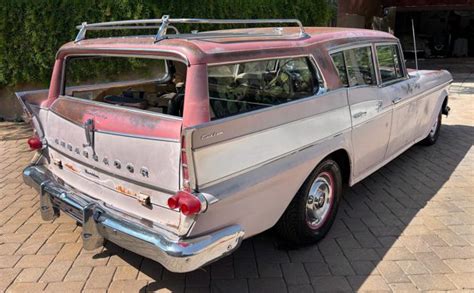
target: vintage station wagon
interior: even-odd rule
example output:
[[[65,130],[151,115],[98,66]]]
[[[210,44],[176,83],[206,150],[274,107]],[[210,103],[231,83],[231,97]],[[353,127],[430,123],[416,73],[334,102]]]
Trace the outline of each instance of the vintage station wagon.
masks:
[[[194,270],[234,251],[244,239],[273,227],[282,238],[297,244],[313,243],[325,236],[334,220],[345,185],[354,185],[418,142],[428,145],[435,144],[440,131],[441,114],[449,114],[447,87],[453,78],[447,71],[407,71],[398,39],[386,32],[340,28],[305,27],[297,20],[231,20],[173,19],[165,16],[161,19],[82,24],[76,40],[61,47],[57,53],[49,90],[17,93],[36,134],[27,141],[37,153],[31,165],[24,170],[24,181],[39,192],[43,220],[53,220],[61,211],[81,223],[84,249],[96,249],[106,240],[159,262],[170,271],[183,272]],[[265,27],[182,33],[175,27],[184,24],[297,24],[293,27]],[[86,39],[86,33],[94,30],[133,29],[158,29],[156,36],[136,36]]]

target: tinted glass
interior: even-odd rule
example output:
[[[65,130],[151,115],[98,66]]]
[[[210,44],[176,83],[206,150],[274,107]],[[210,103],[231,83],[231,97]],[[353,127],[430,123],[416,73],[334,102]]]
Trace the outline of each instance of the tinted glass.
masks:
[[[211,111],[211,119],[222,118],[259,109],[292,101],[298,99],[311,96],[320,91],[320,83],[316,71],[307,58],[306,57],[296,58],[265,60],[226,65],[209,66],[208,71],[209,92]]]
[[[347,72],[344,60],[343,52],[339,52],[331,55],[332,58],[342,84],[345,86],[348,86]]]
[[[400,60],[398,52],[397,45],[382,45],[377,47],[377,56],[381,78],[383,83],[385,82],[397,79],[403,77],[403,72],[401,67]]]
[[[347,68],[349,84],[350,86],[367,85],[376,85],[376,80],[374,66],[372,59],[371,47],[363,47],[351,49],[344,51],[345,63]]]

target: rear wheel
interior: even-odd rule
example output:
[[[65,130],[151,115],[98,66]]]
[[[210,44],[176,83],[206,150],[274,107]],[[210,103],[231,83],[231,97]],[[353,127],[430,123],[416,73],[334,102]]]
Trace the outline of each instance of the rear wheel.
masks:
[[[427,146],[429,146],[435,144],[439,136],[441,126],[442,122],[442,111],[440,111],[434,123],[433,124],[427,137],[420,142],[420,144]]]
[[[276,230],[280,237],[289,242],[295,244],[308,244],[316,242],[324,237],[329,230],[334,220],[342,193],[342,180],[341,171],[337,163],[331,159],[326,159],[318,165],[305,182],[293,199],[276,226]]]

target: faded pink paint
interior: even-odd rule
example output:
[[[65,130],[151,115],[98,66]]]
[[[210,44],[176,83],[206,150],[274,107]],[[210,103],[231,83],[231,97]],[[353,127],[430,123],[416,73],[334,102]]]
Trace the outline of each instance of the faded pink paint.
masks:
[[[151,36],[88,39],[76,43],[70,42],[62,46],[58,52],[52,75],[48,99],[42,103],[42,107],[50,107],[60,94],[63,64],[66,57],[71,55],[84,54],[90,55],[105,54],[155,56],[177,60],[188,64],[188,68],[182,127],[187,127],[210,121],[208,97],[207,74],[207,64],[226,62],[236,62],[240,60],[267,58],[313,54],[316,58],[327,83],[329,89],[340,87],[340,82],[326,51],[332,47],[356,40],[373,39],[397,39],[386,32],[369,30],[322,27],[309,27],[305,29],[309,36],[305,38],[298,38],[299,28],[284,28],[283,33],[292,36],[288,39],[283,39],[267,37],[231,38],[206,40],[166,39],[156,43]],[[177,124],[154,130],[138,128],[135,123],[130,123],[120,115],[111,112],[102,114],[108,119],[95,118],[100,120],[97,126],[109,131],[117,131],[131,134],[144,135],[150,135],[171,138],[178,138],[181,121],[162,121],[161,124],[166,123]],[[271,32],[273,28],[256,28],[254,29],[244,29],[226,30],[225,32],[241,33],[250,32],[263,34]],[[88,115],[84,112],[82,117],[76,117],[77,122],[81,123],[85,121]],[[74,109],[68,109],[68,115],[73,116]]]

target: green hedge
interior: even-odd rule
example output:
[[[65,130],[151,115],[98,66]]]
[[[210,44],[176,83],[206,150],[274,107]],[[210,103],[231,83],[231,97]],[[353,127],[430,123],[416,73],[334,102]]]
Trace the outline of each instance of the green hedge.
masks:
[[[170,0],[166,1],[158,0],[42,0],[0,0],[0,87],[14,87],[20,84],[48,84],[56,51],[64,43],[74,39],[77,31],[74,27],[84,21],[95,22],[130,19],[153,18],[160,18],[162,14],[169,14],[173,17],[232,18],[298,18],[306,25],[324,25],[328,23],[332,15],[332,10],[327,0],[204,0],[198,1]],[[92,31],[89,36],[105,36]]]

